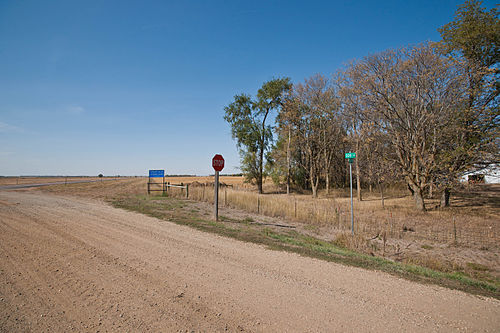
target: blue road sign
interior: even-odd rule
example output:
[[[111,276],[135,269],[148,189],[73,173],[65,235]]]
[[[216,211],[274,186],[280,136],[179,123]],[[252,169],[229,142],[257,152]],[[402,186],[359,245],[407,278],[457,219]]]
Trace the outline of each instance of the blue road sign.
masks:
[[[157,177],[164,177],[164,170],[149,170],[149,176],[150,178]]]

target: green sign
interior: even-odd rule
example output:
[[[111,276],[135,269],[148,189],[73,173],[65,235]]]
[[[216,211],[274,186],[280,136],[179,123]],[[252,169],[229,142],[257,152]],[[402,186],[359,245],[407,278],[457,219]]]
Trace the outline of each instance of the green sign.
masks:
[[[350,153],[345,153],[345,158],[348,159],[354,159],[356,157],[356,153],[352,152],[348,152]]]

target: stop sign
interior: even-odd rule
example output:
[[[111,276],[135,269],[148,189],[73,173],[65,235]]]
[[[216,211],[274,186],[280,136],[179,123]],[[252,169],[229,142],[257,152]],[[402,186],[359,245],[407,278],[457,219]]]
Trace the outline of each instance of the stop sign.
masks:
[[[215,171],[222,171],[222,170],[224,167],[224,159],[221,154],[217,154],[213,157],[212,161],[212,165]]]

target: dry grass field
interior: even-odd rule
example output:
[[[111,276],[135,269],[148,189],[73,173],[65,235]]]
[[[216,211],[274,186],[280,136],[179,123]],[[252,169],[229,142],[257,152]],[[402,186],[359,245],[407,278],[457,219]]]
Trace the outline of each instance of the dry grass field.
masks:
[[[438,199],[426,201],[429,211],[423,213],[417,212],[413,207],[413,201],[411,197],[395,190],[389,192],[390,196],[386,198],[384,209],[376,194],[365,193],[363,201],[354,201],[355,238],[350,236],[350,201],[345,190],[334,191],[328,197],[312,198],[308,195],[264,194],[260,196],[250,184],[243,184],[242,177],[221,177],[221,183],[233,186],[221,186],[219,198],[222,216],[229,218],[233,216],[259,222],[265,218],[276,220],[271,225],[290,224],[299,232],[364,253],[400,262],[416,264],[446,272],[464,271],[473,276],[500,281],[500,186],[479,185],[468,190],[464,189],[452,196],[451,207],[447,209],[437,209]],[[42,190],[56,193],[90,197],[107,201],[126,196],[144,196],[147,192],[147,178],[125,178],[116,181],[52,186]],[[211,177],[173,177],[166,180],[172,184],[189,184],[189,199],[205,204],[201,206],[210,216],[214,190]],[[185,189],[170,188],[167,196],[185,199]],[[278,191],[268,182],[265,188],[268,193]]]
[[[22,176],[20,177],[0,177],[0,186],[13,185],[29,184],[46,183],[61,182],[70,181],[93,180],[100,179],[97,177],[51,177],[53,176],[45,177],[34,177]]]

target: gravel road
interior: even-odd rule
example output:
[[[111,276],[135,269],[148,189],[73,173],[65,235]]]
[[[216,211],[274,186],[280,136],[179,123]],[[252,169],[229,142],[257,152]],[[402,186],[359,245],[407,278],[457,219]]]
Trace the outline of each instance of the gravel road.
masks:
[[[433,286],[417,284],[382,273],[344,266],[283,252],[272,251],[260,246],[221,237],[138,214],[114,208],[96,201],[41,194],[2,191],[0,198],[0,331],[92,331],[187,331],[346,332],[500,331],[500,301]]]

